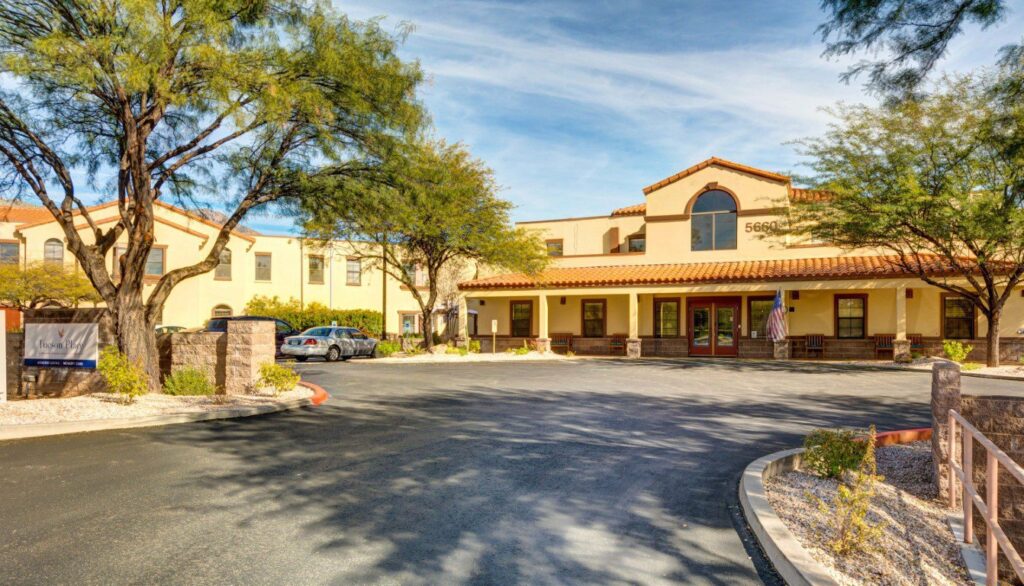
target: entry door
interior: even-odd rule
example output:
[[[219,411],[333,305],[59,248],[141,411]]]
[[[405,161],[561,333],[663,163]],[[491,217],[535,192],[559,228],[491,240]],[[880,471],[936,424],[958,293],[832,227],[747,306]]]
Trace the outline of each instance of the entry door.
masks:
[[[690,355],[736,356],[738,352],[740,301],[735,298],[692,300],[688,302],[689,325],[689,351]]]

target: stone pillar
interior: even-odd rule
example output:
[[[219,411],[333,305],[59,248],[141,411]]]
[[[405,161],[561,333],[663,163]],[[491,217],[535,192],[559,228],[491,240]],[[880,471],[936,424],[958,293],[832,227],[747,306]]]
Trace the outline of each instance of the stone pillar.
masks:
[[[630,359],[636,359],[641,357],[641,340],[637,338],[631,338],[626,340],[626,357]]]
[[[908,363],[912,362],[911,347],[911,342],[906,339],[895,339],[893,342],[893,347],[894,363]]]
[[[958,364],[941,362],[933,366],[931,394],[932,429],[932,455],[934,474],[941,502],[948,502],[950,481],[950,472],[947,464],[949,435],[948,414],[950,409],[959,410],[961,407],[960,368]]]
[[[773,358],[777,360],[785,360],[791,357],[790,340],[773,341]]]
[[[549,332],[549,312],[547,295],[543,294],[538,296],[538,338],[535,343],[536,350],[543,354],[551,351],[550,337]]]
[[[262,364],[274,362],[276,350],[275,325],[273,321],[261,320],[228,320],[227,333],[225,376],[225,394],[241,394],[252,392],[259,377],[259,369]]]
[[[551,338],[539,338],[535,340],[535,349],[539,352],[543,354],[551,352]]]
[[[893,360],[897,363],[908,363],[912,360],[910,348],[910,343],[907,337],[907,313],[906,309],[907,293],[906,285],[900,284],[895,288],[895,317],[896,329],[895,338],[893,344]]]
[[[460,295],[458,301],[458,331],[455,336],[455,342],[457,347],[462,348],[468,347],[469,336],[468,333],[468,301],[465,295]]]

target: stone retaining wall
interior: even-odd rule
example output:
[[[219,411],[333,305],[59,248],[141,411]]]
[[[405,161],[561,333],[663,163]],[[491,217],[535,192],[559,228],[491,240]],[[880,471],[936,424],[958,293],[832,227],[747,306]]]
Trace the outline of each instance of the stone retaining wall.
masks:
[[[954,409],[1017,463],[1024,463],[1024,397],[962,395],[960,391],[960,375],[958,365],[941,364],[933,372],[932,405],[933,427],[932,450],[940,498],[948,503],[949,471],[945,462],[948,455],[948,410]],[[1024,551],[1024,487],[1005,470],[1000,469],[998,494],[999,510],[999,523],[1019,553]],[[975,442],[973,449],[973,483],[984,500],[986,492],[986,460],[984,448]],[[985,521],[975,507],[974,514],[974,533],[983,549],[985,541]],[[1000,576],[1013,576],[1014,572],[1008,560],[1000,553],[999,568]],[[955,445],[957,461],[962,461],[962,440],[959,433]],[[961,502],[958,489],[957,502]]]

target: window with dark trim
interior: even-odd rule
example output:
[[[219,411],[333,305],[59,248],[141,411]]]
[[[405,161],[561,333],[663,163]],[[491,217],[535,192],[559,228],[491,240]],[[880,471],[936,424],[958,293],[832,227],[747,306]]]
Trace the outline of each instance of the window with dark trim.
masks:
[[[975,308],[973,303],[968,299],[951,295],[944,295],[942,310],[943,335],[944,339],[973,339],[975,335]]]
[[[218,265],[216,266],[214,279],[218,280],[231,280],[232,276],[232,252],[226,248],[221,251]]]
[[[15,242],[0,242],[0,264],[18,264],[20,255],[19,243]]]
[[[606,333],[606,300],[583,300],[581,304],[582,337],[604,337]]]
[[[548,256],[563,256],[563,239],[552,239],[545,242]]]
[[[357,286],[361,284],[361,261],[357,258],[348,258],[346,262],[346,285]]]
[[[721,190],[709,190],[698,197],[691,209],[691,249],[695,251],[732,250],[737,248],[737,209],[736,202],[730,194]]]
[[[677,337],[680,335],[680,298],[662,299],[655,298],[653,303],[654,313],[654,334],[655,338]]]
[[[510,335],[517,337],[527,337],[531,335],[532,327],[532,309],[533,305],[532,301],[512,301],[510,304]]]
[[[310,255],[308,258],[308,282],[311,284],[324,284],[324,257],[319,255]]]
[[[144,269],[144,276],[148,278],[159,277],[163,275],[166,269],[166,246],[162,245],[153,245],[148,255]],[[123,245],[119,245],[114,248],[112,273],[114,279],[121,279],[121,259],[126,253],[127,248]]]
[[[844,339],[853,339],[864,338],[866,334],[867,300],[867,296],[862,294],[841,294],[835,296],[835,312],[836,320],[835,329],[837,338]]]
[[[269,253],[255,253],[255,281],[272,281],[272,255]]]
[[[748,298],[748,334],[750,338],[762,339],[767,337],[767,326],[768,318],[774,306],[774,297],[770,296],[752,297]]]
[[[645,252],[646,248],[646,239],[644,234],[639,235],[632,235],[627,238],[627,252]]]

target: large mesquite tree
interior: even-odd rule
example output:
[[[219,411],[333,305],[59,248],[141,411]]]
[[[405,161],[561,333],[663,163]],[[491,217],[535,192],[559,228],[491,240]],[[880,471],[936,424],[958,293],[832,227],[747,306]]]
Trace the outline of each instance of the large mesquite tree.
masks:
[[[1024,103],[990,99],[994,88],[1002,87],[1005,77],[948,80],[926,97],[889,103],[877,108],[861,106],[839,108],[838,120],[824,136],[805,142],[820,187],[835,194],[829,201],[800,203],[791,210],[791,230],[848,248],[872,248],[891,252],[901,268],[934,286],[967,299],[987,319],[988,366],[999,365],[999,330],[1004,306],[1024,278],[1024,150],[1017,145],[1024,144]],[[927,259],[940,257],[941,272]]]
[[[144,368],[157,389],[158,365],[153,327],[169,294],[179,282],[214,269],[231,232],[249,211],[296,193],[294,185],[326,173],[341,182],[381,163],[396,139],[420,126],[423,116],[413,92],[422,78],[418,66],[402,62],[395,54],[397,40],[371,23],[354,23],[319,2],[272,0],[10,0],[0,3],[0,69],[6,74],[0,98],[0,168],[4,185],[39,199],[63,229],[67,245],[113,315],[119,348]],[[218,197],[228,216],[203,261],[166,272],[146,299],[142,293],[145,264],[154,240],[154,202],[160,200],[191,201],[200,196]],[[117,198],[116,221],[107,224],[92,216],[80,197],[75,167],[91,178],[108,176],[110,180],[96,186]],[[118,279],[114,279],[109,253],[118,241],[126,246]]]

